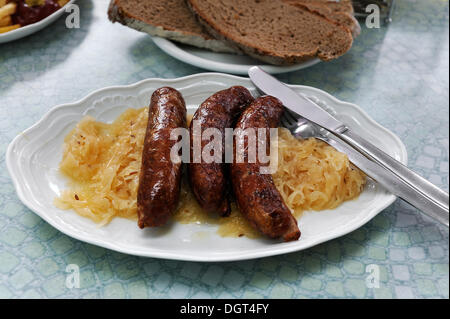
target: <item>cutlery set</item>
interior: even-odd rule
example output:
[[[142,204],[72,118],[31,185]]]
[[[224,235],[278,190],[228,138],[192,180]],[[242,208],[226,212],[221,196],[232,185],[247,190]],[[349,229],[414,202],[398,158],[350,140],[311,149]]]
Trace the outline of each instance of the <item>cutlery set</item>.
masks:
[[[448,227],[449,223],[449,195],[371,143],[358,135],[331,114],[306,97],[297,93],[275,78],[265,72],[260,68],[255,66],[249,69],[249,77],[258,90],[264,94],[271,95],[281,100],[287,110],[282,119],[282,125],[291,131],[293,135],[299,138],[305,138],[314,137],[323,141],[348,156],[351,162],[388,191],[397,196]]]

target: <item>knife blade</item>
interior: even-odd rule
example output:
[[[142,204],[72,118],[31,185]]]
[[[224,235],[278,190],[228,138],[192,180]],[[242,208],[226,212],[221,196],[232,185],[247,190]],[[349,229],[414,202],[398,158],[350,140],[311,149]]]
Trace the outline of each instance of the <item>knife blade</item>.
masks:
[[[342,122],[303,95],[299,94],[258,67],[250,67],[248,73],[250,78],[256,87],[265,94],[271,95],[277,98],[289,109],[324,128],[337,136],[370,159],[391,172],[408,184],[416,191],[422,195],[440,209],[424,212],[446,225],[448,228],[449,222],[449,195],[445,192],[434,185],[368,141],[353,132]]]
[[[251,67],[248,72],[250,78],[257,88],[266,94],[271,95],[278,98],[283,104],[286,107],[307,119],[331,131],[343,131],[346,129],[346,125],[337,119],[320,107],[314,104],[302,94],[299,94],[288,87],[284,84],[265,72],[260,67]]]

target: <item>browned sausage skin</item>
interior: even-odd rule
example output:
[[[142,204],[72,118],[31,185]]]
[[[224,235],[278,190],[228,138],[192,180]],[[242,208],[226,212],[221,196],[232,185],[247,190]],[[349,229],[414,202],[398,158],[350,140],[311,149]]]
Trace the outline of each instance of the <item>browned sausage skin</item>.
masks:
[[[191,162],[189,165],[189,178],[192,191],[201,207],[206,211],[210,213],[217,213],[222,216],[227,216],[230,212],[230,206],[227,191],[229,185],[227,175],[226,165],[224,162],[225,128],[232,128],[235,121],[241,113],[253,100],[251,93],[245,88],[240,86],[236,86],[228,89],[217,92],[202,103],[193,116],[190,127]],[[205,163],[202,158],[200,163],[194,163],[193,158],[194,137],[193,130],[194,120],[201,124],[201,133],[210,128],[217,128],[221,133],[223,138],[222,143],[222,159],[221,163]],[[201,150],[210,140],[201,140]]]
[[[272,238],[281,238],[285,241],[297,240],[300,236],[300,232],[298,228],[296,220],[292,215],[289,209],[284,202],[273,181],[271,174],[261,174],[260,171],[261,164],[257,159],[255,163],[248,163],[247,158],[248,144],[248,140],[244,140],[244,163],[239,163],[233,162],[231,166],[231,173],[233,189],[240,211],[249,221],[252,225],[264,234]],[[263,128],[268,129],[277,127],[281,116],[283,112],[283,104],[277,99],[270,96],[265,96],[257,99],[243,112],[236,125],[236,129],[259,128]]]
[[[140,228],[164,225],[168,220],[177,206],[178,202],[181,184],[181,163],[175,163],[171,161],[170,153],[172,146],[178,141],[169,139],[172,129],[182,127],[186,127],[186,109],[184,100],[181,94],[175,89],[168,87],[163,87],[155,91],[152,95],[149,110],[149,117],[145,136],[142,157],[142,163],[139,181],[137,200],[138,218],[138,225]]]

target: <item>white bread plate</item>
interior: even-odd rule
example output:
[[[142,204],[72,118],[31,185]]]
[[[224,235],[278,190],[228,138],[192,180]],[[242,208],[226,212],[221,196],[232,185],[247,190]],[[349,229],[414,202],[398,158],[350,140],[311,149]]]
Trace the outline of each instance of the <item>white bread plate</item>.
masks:
[[[100,121],[111,122],[127,108],[140,108],[148,105],[151,95],[155,89],[164,86],[174,87],[183,94],[188,110],[191,115],[202,101],[214,93],[234,85],[246,86],[256,97],[256,90],[249,79],[230,75],[214,73],[203,73],[175,79],[147,79],[132,85],[108,87],[94,92],[77,102],[57,106],[53,108],[37,123],[16,137],[9,145],[6,156],[7,167],[19,197],[24,204],[58,230],[76,239],[116,251],[133,255],[158,258],[192,261],[213,262],[243,260],[276,255],[303,250],[354,231],[368,222],[384,209],[394,202],[395,196],[386,192],[373,181],[369,181],[359,198],[342,204],[338,208],[331,210],[305,212],[298,220],[302,235],[300,240],[286,243],[267,239],[231,238],[224,238],[217,234],[217,225],[172,223],[160,229],[139,229],[136,222],[126,219],[116,218],[108,225],[100,227],[89,219],[81,217],[71,210],[60,210],[53,205],[54,200],[67,186],[67,180],[58,170],[62,155],[64,138],[84,116],[89,115]],[[340,101],[327,93],[318,89],[306,86],[290,85],[295,91],[304,93],[345,123],[356,132],[390,154],[406,165],[407,155],[405,147],[398,137],[372,120],[363,110],[356,105]]]
[[[179,43],[160,37],[153,36],[152,38],[154,43],[163,51],[174,58],[191,65],[204,69],[212,71],[243,75],[247,75],[249,68],[256,65],[259,66],[267,72],[273,74],[278,74],[290,72],[310,67],[320,62],[318,58],[288,66],[279,66],[267,64],[252,58],[246,55],[241,55],[229,53],[219,53]]]
[[[75,0],[70,0],[67,4],[52,14],[42,20],[32,24],[27,25],[11,31],[4,33],[0,34],[0,43],[4,43],[14,41],[23,38],[39,31],[56,21],[65,11],[65,8],[69,5],[75,2]]]

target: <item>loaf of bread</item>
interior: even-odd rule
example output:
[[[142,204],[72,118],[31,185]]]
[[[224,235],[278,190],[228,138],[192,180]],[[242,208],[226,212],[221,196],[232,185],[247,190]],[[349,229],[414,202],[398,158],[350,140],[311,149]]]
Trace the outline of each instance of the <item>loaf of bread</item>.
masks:
[[[184,0],[111,0],[108,12],[109,19],[113,22],[117,22],[137,30],[142,31],[154,36],[164,37],[175,41],[218,52],[235,52],[232,48],[220,41],[215,39],[203,30],[202,26],[198,24],[195,18],[188,8]]]
[[[317,57],[325,61],[332,60],[346,53],[351,47],[353,39],[350,30],[336,22],[328,19],[299,5],[294,6],[279,0],[187,0],[189,7],[206,30],[217,39],[225,41],[232,47],[260,60],[277,65],[287,65],[305,61]]]

